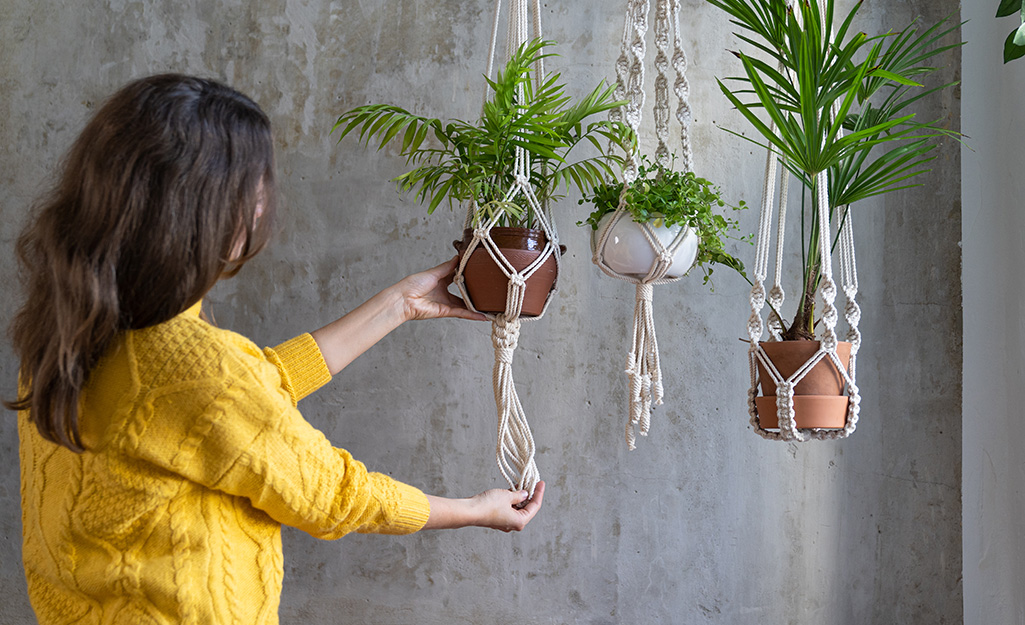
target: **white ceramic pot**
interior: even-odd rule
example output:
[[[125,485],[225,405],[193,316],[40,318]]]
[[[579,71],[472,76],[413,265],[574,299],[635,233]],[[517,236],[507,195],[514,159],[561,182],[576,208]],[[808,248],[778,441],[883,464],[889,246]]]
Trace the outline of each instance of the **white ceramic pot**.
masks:
[[[615,272],[622,275],[637,278],[642,278],[647,275],[656,259],[656,251],[643,231],[641,224],[635,223],[629,214],[620,218],[609,234],[604,251],[605,263]],[[673,258],[673,262],[665,278],[677,278],[686,273],[693,264],[697,254],[699,239],[693,228],[687,226],[687,231]],[[683,226],[676,225],[669,227],[663,226],[651,227],[657,239],[667,248]],[[603,231],[609,227],[615,212],[609,212],[600,220],[598,228],[592,232],[591,246],[593,254],[601,238]]]

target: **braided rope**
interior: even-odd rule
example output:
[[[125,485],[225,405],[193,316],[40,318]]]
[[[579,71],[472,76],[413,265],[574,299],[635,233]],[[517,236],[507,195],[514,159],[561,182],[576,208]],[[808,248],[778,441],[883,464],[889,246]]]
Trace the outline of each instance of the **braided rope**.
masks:
[[[480,221],[477,204],[468,201],[464,228],[472,231],[470,243],[463,252],[453,280],[468,308],[478,312],[466,287],[464,273],[471,256],[479,248],[484,249],[507,278],[506,309],[501,313],[484,313],[492,322],[492,341],[495,352],[493,384],[498,420],[496,463],[511,488],[529,491],[531,497],[540,478],[535,461],[535,444],[521,403],[516,392],[512,367],[522,322],[541,318],[547,310],[558,284],[553,284],[538,317],[520,318],[528,279],[552,257],[556,262],[556,281],[561,269],[558,235],[548,204],[539,202],[530,184],[530,154],[522,148],[516,147],[513,173],[514,181],[503,200],[506,204],[522,197],[535,218],[535,227],[542,230],[547,240],[538,257],[520,271],[507,259],[490,234],[501,220],[506,210],[499,208],[485,221]],[[540,38],[540,0],[510,0],[507,42],[507,57],[529,40],[532,21],[534,38]],[[488,77],[492,75],[498,28],[501,15],[501,0],[496,0],[487,70]],[[534,66],[534,78],[539,86],[544,78],[543,63],[539,60]],[[521,101],[526,95],[521,84],[519,94]]]
[[[606,275],[636,284],[636,290],[632,347],[626,364],[629,392],[629,414],[626,426],[626,441],[630,450],[635,448],[635,429],[643,436],[648,434],[652,407],[662,404],[663,393],[661,369],[652,308],[653,285],[675,282],[687,272],[678,265],[692,266],[695,256],[681,252],[693,248],[696,256],[697,237],[692,228],[676,226],[669,230],[657,229],[649,223],[634,223],[625,205],[629,189],[639,176],[639,155],[634,151],[626,155],[623,173],[624,184],[617,210],[593,235],[594,249],[592,260]],[[691,116],[688,102],[689,88],[685,75],[687,61],[682,49],[679,22],[680,0],[657,0],[654,30],[656,48],[653,114],[658,145],[655,160],[665,166],[669,165],[669,147],[670,97],[669,93],[670,45],[672,41],[672,68],[675,73],[673,93],[679,100],[676,116],[681,125],[681,158],[685,171],[691,171],[693,158],[688,135]],[[624,108],[610,112],[610,121],[624,121],[639,135],[646,95],[644,89],[646,43],[650,0],[628,0],[620,55],[616,62],[616,98],[627,102]],[[638,228],[653,252],[653,260],[646,272],[626,274],[611,266],[605,256],[612,231],[621,224]],[[668,275],[676,258],[677,267],[672,276]]]
[[[680,153],[680,157],[683,171],[693,171],[693,153],[689,133],[692,121],[692,112],[689,102],[690,89],[686,74],[688,64],[686,56],[682,47],[680,23],[679,19],[681,7],[680,0],[671,0],[672,24],[674,35],[674,48],[672,63],[676,78],[674,84],[674,90],[678,103],[676,118],[680,125],[680,140],[682,148]]]

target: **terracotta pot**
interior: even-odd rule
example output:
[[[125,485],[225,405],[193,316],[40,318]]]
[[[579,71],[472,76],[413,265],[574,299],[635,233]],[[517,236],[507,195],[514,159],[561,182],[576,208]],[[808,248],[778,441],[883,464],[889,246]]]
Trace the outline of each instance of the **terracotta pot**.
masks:
[[[643,230],[642,225],[634,221],[630,215],[624,215],[613,227],[605,244],[604,255],[605,262],[610,269],[623,276],[642,278],[647,275],[656,259],[656,252]],[[676,278],[686,273],[693,264],[697,254],[699,239],[694,229],[687,227],[688,231],[673,257],[673,262],[665,277]],[[685,226],[651,226],[656,238],[663,246],[669,246],[677,234]],[[591,246],[592,254],[596,249],[604,230],[608,228],[616,212],[610,212],[603,216],[598,225],[598,229],[592,231]]]
[[[508,287],[508,278],[486,249],[478,245],[467,262],[464,271],[465,286],[472,304],[480,313],[505,313]],[[524,269],[540,256],[548,240],[543,230],[522,228],[494,227],[491,231],[491,237],[505,257],[517,271]],[[550,256],[527,280],[520,317],[534,317],[540,315],[557,276],[557,266],[554,256]],[[472,230],[465,229],[462,240],[453,242],[461,257],[472,240]],[[560,245],[560,250],[564,253],[566,248]]]
[[[844,379],[831,360],[823,359],[816,364],[795,387],[795,420],[798,428],[842,429],[846,422],[848,399],[844,394]],[[779,341],[775,342],[761,342],[761,346],[782,376],[786,378],[795,372],[819,349],[820,341]],[[776,384],[759,361],[759,376],[762,396],[755,399],[761,427],[769,429],[778,427],[776,403]],[[837,355],[845,368],[849,366],[851,345],[847,342],[837,342]]]
[[[795,395],[794,401],[795,417],[796,426],[801,429],[817,428],[822,429],[843,429],[845,425],[849,399],[845,396],[839,396]],[[760,424],[763,429],[775,429],[779,428],[777,412],[776,396],[766,397],[760,396],[755,399]]]

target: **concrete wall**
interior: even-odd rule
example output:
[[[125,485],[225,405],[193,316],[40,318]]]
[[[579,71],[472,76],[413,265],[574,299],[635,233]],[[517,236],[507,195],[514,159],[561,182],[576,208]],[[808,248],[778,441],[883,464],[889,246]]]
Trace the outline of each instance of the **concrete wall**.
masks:
[[[1025,261],[1025,218],[1021,205],[1025,184],[1020,172],[1020,151],[1025,135],[1025,61],[1002,64],[1002,43],[1009,32],[1019,24],[1016,18],[993,19],[992,7],[966,3],[963,64],[965,80],[962,114],[964,132],[971,137],[962,160],[963,197],[962,232],[963,239],[964,383],[963,490],[965,624],[975,625],[1025,622],[1025,600],[1020,591],[1025,580],[1025,546],[1020,532],[1025,503],[1022,487],[1025,470],[1021,452],[1025,437],[1020,426],[1022,413],[1014,397],[1021,386],[1025,364],[1025,301],[1022,291],[1021,267]]]
[[[589,262],[586,233],[572,225],[585,215],[572,196],[559,204],[557,218],[568,252],[561,291],[545,319],[525,326],[516,361],[517,383],[538,442],[538,464],[550,487],[542,513],[522,535],[470,530],[399,537],[354,536],[328,544],[287,529],[283,623],[654,623],[935,624],[961,622],[961,361],[959,147],[945,144],[923,187],[858,206],[857,223],[865,342],[858,371],[863,398],[860,427],[849,441],[795,445],[763,441],[748,430],[745,404],[747,284],[720,271],[713,294],[695,278],[657,289],[655,301],[668,400],[655,414],[652,435],[629,454],[622,440],[626,357],[633,289],[601,275]],[[0,29],[0,285],[14,293],[12,241],[62,154],[101,99],[131,78],[168,69],[218,77],[249,93],[266,108],[276,125],[283,221],[274,247],[208,298],[218,322],[268,345],[333,319],[392,281],[449,257],[463,216],[441,210],[432,217],[387,181],[403,169],[394,152],[366,152],[349,142],[337,147],[328,132],[338,112],[367,102],[393,102],[424,113],[472,120],[479,105],[492,3],[481,0],[320,2],[310,0],[128,1],[4,0]],[[437,494],[463,496],[502,484],[494,462],[495,418],[490,386],[492,359],[487,325],[447,320],[409,324],[387,338],[301,406],[310,421],[369,465]],[[684,1],[698,172],[721,183],[729,198],[758,204],[763,153],[715,126],[747,130],[719,92],[712,77],[738,73],[726,18],[698,0]],[[622,1],[546,3],[544,34],[561,42],[549,67],[560,69],[577,95],[611,73],[622,27]],[[20,564],[16,429],[9,413],[0,424],[0,623],[33,623]],[[920,13],[930,22],[959,9],[956,0],[889,0],[865,6],[861,29],[901,26]],[[934,99],[920,114],[959,126],[958,93]],[[12,393],[17,365],[5,344],[0,362],[1,390]],[[940,80],[959,77],[959,53],[944,55]],[[17,300],[4,297],[0,315],[9,320]],[[742,221],[753,232],[757,217],[752,211]],[[751,263],[753,248],[737,250]]]

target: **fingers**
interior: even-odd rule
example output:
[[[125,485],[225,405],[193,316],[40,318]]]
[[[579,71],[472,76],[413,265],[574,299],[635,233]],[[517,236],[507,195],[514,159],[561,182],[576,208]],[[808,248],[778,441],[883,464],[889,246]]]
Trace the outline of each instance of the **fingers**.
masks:
[[[540,480],[535,488],[534,496],[528,499],[527,491],[522,491],[522,495],[515,507],[518,508],[519,512],[525,516],[528,522],[535,515],[542,505],[545,487],[545,483]]]
[[[450,283],[455,273],[458,266],[459,256],[457,255],[431,269],[426,272],[432,275],[440,282],[446,284]]]
[[[511,517],[505,526],[500,528],[505,532],[516,531],[521,531],[532,520],[539,510],[542,505],[545,487],[544,481],[539,481],[535,489],[534,495],[531,499],[527,491],[521,491],[514,493],[512,509],[505,511],[511,513]]]

